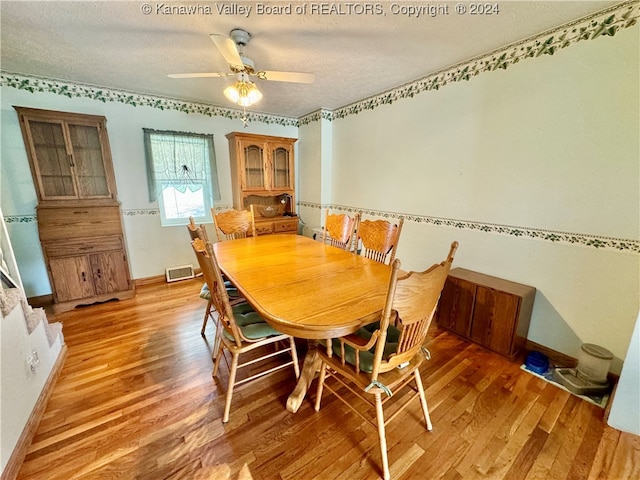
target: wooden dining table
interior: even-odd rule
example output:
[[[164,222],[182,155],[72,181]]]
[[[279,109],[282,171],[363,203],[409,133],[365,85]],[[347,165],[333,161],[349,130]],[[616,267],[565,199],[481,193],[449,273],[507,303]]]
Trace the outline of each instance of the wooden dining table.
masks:
[[[295,235],[275,234],[214,243],[214,251],[222,271],[254,308],[273,328],[292,336],[311,340],[297,385],[287,401],[287,410],[297,412],[320,364],[315,340],[340,337],[354,332],[359,328],[379,319],[384,304],[391,273],[391,267],[303,236]]]

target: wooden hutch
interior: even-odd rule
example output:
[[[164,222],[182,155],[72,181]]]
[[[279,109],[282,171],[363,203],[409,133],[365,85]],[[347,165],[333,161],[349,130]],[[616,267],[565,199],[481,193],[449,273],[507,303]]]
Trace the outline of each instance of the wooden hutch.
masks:
[[[297,139],[233,132],[226,135],[229,142],[232,182],[233,203],[235,209],[247,209],[254,204],[256,230],[258,234],[283,233],[297,234],[298,229],[298,220],[295,210],[294,144]]]
[[[51,284],[55,312],[70,310],[76,306],[114,299],[131,298],[134,294],[134,287],[131,280],[125,245],[120,205],[118,201],[105,117],[99,116],[14,107],[17,111],[38,199],[37,212],[38,231]]]

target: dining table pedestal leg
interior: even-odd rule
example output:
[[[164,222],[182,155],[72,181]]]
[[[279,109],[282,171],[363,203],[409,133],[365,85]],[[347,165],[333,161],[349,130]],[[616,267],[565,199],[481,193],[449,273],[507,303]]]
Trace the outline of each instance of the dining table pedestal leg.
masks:
[[[316,373],[321,365],[321,360],[318,354],[318,345],[314,342],[309,342],[309,347],[305,357],[301,373],[295,388],[288,398],[286,406],[287,410],[292,413],[296,413],[303,401]]]

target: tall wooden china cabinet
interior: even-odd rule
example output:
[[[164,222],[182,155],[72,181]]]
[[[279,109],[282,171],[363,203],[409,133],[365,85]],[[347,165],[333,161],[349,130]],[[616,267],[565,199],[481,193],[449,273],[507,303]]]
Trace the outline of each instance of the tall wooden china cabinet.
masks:
[[[235,209],[248,209],[253,203],[254,209],[257,234],[284,233],[296,234],[298,230],[298,219],[295,213],[294,156],[294,144],[297,139],[232,132],[228,136],[231,164],[233,200]]]
[[[105,117],[16,107],[39,202],[36,208],[39,235],[51,284],[54,302],[53,309],[57,312],[69,310],[77,306],[116,298],[121,299],[133,296],[134,289],[130,276],[125,246],[120,205],[118,201]]]

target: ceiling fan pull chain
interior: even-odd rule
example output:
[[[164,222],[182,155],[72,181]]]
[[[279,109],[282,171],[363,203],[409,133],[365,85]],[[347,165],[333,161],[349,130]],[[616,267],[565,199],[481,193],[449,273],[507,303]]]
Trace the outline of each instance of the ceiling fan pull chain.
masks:
[[[243,115],[241,119],[243,123],[243,127],[246,128],[248,127],[248,123],[249,123],[246,113],[246,108],[247,107],[243,106]]]

